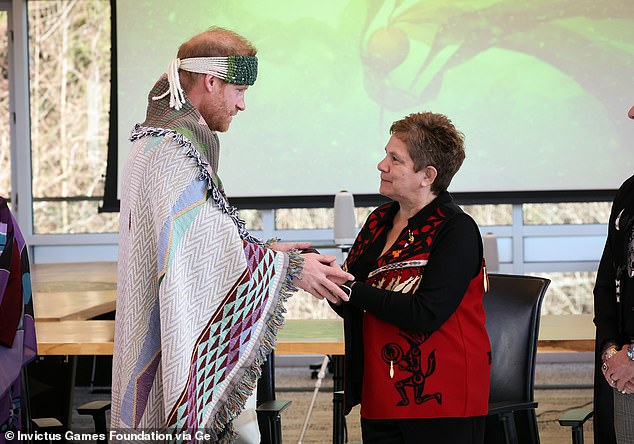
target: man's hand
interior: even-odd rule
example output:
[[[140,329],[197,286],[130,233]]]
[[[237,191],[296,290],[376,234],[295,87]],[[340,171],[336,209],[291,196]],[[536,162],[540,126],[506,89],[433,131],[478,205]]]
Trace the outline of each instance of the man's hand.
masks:
[[[290,244],[273,242],[268,247],[276,251],[283,252],[287,252],[293,249],[297,249],[302,250],[310,247],[310,242],[302,242]]]
[[[337,263],[335,257],[321,254],[310,253],[300,255],[304,260],[304,266],[300,277],[295,282],[298,287],[310,293],[318,299],[326,299],[333,303],[338,305],[343,301],[348,301],[349,298],[345,292],[339,288],[339,285],[354,279],[354,276],[342,270]]]

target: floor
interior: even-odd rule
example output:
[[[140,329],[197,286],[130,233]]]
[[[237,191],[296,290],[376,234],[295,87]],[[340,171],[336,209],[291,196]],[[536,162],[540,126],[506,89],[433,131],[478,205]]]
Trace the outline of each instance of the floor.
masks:
[[[324,444],[332,442],[332,381],[326,376],[319,390],[315,391],[316,380],[311,378],[311,371],[304,362],[299,365],[277,362],[276,379],[278,398],[292,400],[294,404],[282,415],[283,433],[283,443]],[[548,360],[537,363],[535,398],[539,405],[537,412],[541,444],[559,444],[571,442],[570,429],[559,426],[557,418],[565,409],[589,405],[592,399],[592,364],[588,362],[555,362]],[[347,418],[347,429],[349,442],[361,441],[357,407]],[[92,394],[88,388],[81,387],[76,390],[75,406],[90,400],[108,398],[103,394]],[[73,421],[73,430],[87,433],[91,431],[92,425],[90,418],[78,416],[75,411]],[[591,420],[585,429],[585,444],[593,444]],[[307,416],[314,395],[316,399],[309,418]]]

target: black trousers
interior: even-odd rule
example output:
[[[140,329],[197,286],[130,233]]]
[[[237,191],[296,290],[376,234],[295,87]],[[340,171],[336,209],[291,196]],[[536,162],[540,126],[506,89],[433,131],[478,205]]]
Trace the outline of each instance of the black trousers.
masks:
[[[454,418],[412,419],[384,420],[372,420],[361,418],[362,439],[364,444],[432,444],[436,443],[461,444],[483,444],[485,432],[485,415],[480,417]]]

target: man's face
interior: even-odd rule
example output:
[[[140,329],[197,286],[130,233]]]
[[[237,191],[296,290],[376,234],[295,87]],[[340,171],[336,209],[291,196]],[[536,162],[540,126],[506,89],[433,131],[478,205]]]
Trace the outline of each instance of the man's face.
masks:
[[[202,116],[211,130],[220,132],[224,132],[228,130],[233,117],[240,111],[242,111],[246,108],[244,98],[248,85],[241,85],[229,84],[214,77],[213,84],[206,100],[202,104],[200,112]]]

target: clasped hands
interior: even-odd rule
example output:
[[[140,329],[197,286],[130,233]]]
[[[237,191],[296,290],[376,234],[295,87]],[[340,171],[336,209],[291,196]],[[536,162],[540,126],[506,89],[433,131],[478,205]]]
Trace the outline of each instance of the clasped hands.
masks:
[[[608,353],[602,364],[601,369],[604,376],[609,385],[624,394],[634,394],[634,362],[627,355],[627,346],[626,346],[612,353]]]
[[[295,279],[294,284],[300,288],[310,293],[315,297],[319,299],[326,299],[334,304],[338,305],[342,302],[348,301],[349,297],[339,286],[349,281],[354,279],[354,276],[342,270],[336,261],[336,257],[312,252],[300,254],[304,261],[303,268],[298,278]],[[269,246],[276,251],[287,252],[293,249],[306,249],[310,247],[310,243],[306,242],[304,243],[284,244],[274,243]]]

